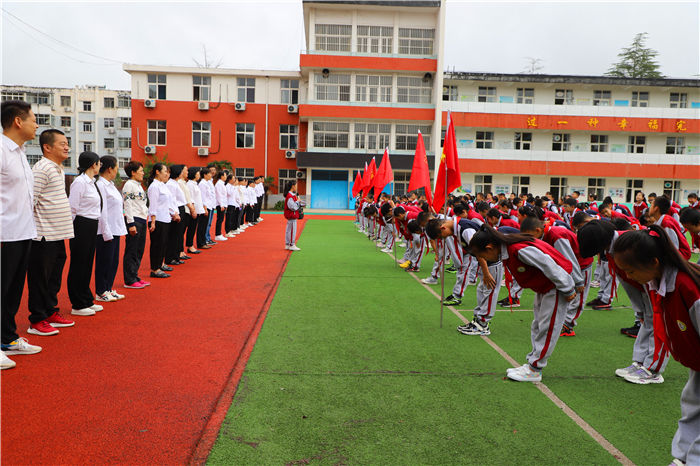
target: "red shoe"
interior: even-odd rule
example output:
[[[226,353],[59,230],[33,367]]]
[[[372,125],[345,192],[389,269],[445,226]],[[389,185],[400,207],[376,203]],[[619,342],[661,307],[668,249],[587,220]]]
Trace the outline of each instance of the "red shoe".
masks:
[[[564,324],[561,331],[560,336],[574,336],[576,335],[574,329],[565,324]]]
[[[67,327],[74,326],[75,322],[71,320],[64,318],[60,313],[56,312],[47,319],[45,321],[53,327]]]
[[[43,336],[47,336],[54,335],[59,333],[59,331],[50,325],[47,321],[48,319],[37,323],[31,324],[26,333],[33,334]]]
[[[144,280],[140,280],[141,284],[144,286],[149,286],[152,284],[149,282]]]

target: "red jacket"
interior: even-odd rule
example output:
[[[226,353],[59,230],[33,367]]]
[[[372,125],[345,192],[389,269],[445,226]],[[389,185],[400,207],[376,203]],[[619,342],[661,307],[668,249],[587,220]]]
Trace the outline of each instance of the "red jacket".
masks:
[[[521,250],[529,248],[534,248],[555,261],[555,270],[548,270],[550,275],[555,274],[559,276],[566,275],[571,283],[571,292],[575,286],[570,276],[572,269],[572,264],[566,259],[552,246],[543,241],[536,239],[532,241],[526,241],[513,244],[507,246],[508,258],[503,260],[503,262],[517,282],[524,288],[529,288],[538,293],[544,294],[555,288],[555,283],[541,270],[522,261],[519,256]]]
[[[552,220],[564,220],[559,215],[551,211],[547,210],[545,210],[544,213],[544,218],[546,219],[548,218]]]
[[[580,257],[579,246],[576,234],[564,227],[552,226],[545,233],[543,239],[545,242],[553,246],[560,239],[564,239],[568,241],[575,256],[581,270],[583,270],[591,266],[593,262],[593,257],[587,258]]]
[[[293,210],[289,209],[288,205],[288,201],[290,198],[297,202],[298,202],[298,198],[294,193],[288,192],[285,198],[284,209],[284,217],[287,219],[299,219],[299,210]]]
[[[666,230],[673,241],[672,235],[675,233],[677,240],[679,253],[687,260],[689,260],[691,256],[691,250],[686,238],[682,232],[679,223],[674,218],[669,215],[662,215],[660,219],[656,223]]]
[[[634,207],[634,216],[638,219],[640,219],[642,214],[644,210],[648,208],[648,205],[644,202],[643,201],[639,204],[635,203],[633,207]]]

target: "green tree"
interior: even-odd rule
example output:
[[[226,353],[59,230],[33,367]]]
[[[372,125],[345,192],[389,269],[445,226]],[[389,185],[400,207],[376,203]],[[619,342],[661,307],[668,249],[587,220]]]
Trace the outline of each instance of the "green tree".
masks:
[[[620,61],[612,65],[610,69],[605,74],[605,76],[631,78],[664,78],[660,71],[660,65],[654,60],[658,52],[650,48],[645,47],[646,36],[649,35],[645,32],[636,35],[630,47],[624,48],[618,55]]]

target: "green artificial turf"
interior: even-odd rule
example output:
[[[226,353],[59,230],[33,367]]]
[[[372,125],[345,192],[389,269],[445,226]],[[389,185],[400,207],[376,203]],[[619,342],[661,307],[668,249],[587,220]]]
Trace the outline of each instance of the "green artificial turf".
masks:
[[[380,252],[346,220],[308,220],[298,244],[303,250],[292,255],[208,462],[212,464],[617,464],[616,460],[531,384],[512,382],[504,378],[508,363],[480,337],[464,336],[454,330],[462,322],[446,308],[441,329],[439,301],[407,273],[393,265],[391,257]],[[620,302],[613,311],[583,311],[575,337],[561,339],[544,372],[543,383],[636,464],[668,464],[670,443],[679,414],[679,396],[688,372],[673,360],[668,366],[665,384],[650,386],[632,385],[615,376],[613,371],[630,363],[633,340],[620,334],[618,328],[632,324],[633,316],[622,288]],[[529,328],[533,312],[496,312],[490,338],[520,363],[530,349]],[[469,286],[460,309],[468,320],[475,300],[475,286]],[[532,292],[526,290],[521,301],[523,309],[532,309]],[[426,277],[432,264],[432,255],[427,256],[418,277]],[[454,274],[447,277],[446,295],[454,283]]]

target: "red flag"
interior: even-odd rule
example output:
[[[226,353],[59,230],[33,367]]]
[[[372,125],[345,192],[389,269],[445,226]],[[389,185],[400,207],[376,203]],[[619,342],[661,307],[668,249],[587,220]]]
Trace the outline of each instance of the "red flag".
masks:
[[[360,190],[362,194],[361,197],[365,198],[365,193],[367,184],[369,179],[369,175],[368,166],[367,162],[365,162],[365,166],[362,177],[361,182]]]
[[[417,143],[408,189],[409,192],[420,188],[424,188],[427,201],[429,205],[432,205],[433,201],[432,191],[430,181],[428,162],[422,135],[419,130],[418,135]]]
[[[366,175],[367,177],[363,188],[363,192],[365,195],[369,193],[369,191],[374,185],[374,179],[376,175],[377,169],[376,165],[375,158],[373,157],[366,171]]]
[[[374,186],[374,190],[375,196],[378,196],[382,191],[389,183],[393,181],[393,172],[389,158],[388,147],[385,150],[384,155],[377,173],[375,177]]]
[[[461,186],[461,176],[459,166],[456,141],[453,123],[450,112],[448,112],[447,119],[447,129],[439,167],[436,179],[436,183],[434,195],[433,208],[438,213],[445,203],[445,192],[449,193]]]
[[[353,197],[357,197],[360,192],[362,188],[362,180],[361,171],[358,170],[355,180],[353,185],[352,192]]]

